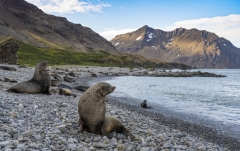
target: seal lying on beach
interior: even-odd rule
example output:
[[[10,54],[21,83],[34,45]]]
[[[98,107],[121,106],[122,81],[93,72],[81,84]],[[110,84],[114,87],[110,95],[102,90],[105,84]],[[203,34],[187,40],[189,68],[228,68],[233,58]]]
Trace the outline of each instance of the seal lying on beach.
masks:
[[[64,81],[71,83],[75,82],[75,79],[73,78],[71,78],[66,75],[66,76],[63,77]]]
[[[0,69],[5,70],[13,71],[17,71],[16,68],[12,67],[4,66],[0,66]]]
[[[65,84],[61,84],[63,83],[56,85],[61,88],[72,89],[70,90],[74,89],[72,87]]]
[[[54,89],[49,90],[53,93],[56,93],[61,95],[72,96],[76,97],[77,96],[70,91],[70,90],[63,88],[58,87]]]
[[[56,86],[61,83],[63,82],[60,80],[51,80],[51,86]]]
[[[147,100],[144,100],[142,104],[141,102],[141,107],[144,108],[152,108],[149,106],[147,106]]]
[[[35,68],[34,74],[32,79],[31,80],[16,84],[16,85],[12,87],[7,90],[9,92],[24,93],[35,94],[39,93],[46,94],[50,94],[49,89],[51,85],[51,82],[50,77],[46,69],[47,65],[47,62],[39,62]]]
[[[51,76],[60,81],[62,81],[64,80],[60,77],[62,76],[57,75],[59,74],[53,73],[52,72]]]
[[[78,105],[79,120],[80,130],[82,133],[84,129],[88,132],[97,134],[101,134],[101,128],[100,128],[105,119],[106,107],[106,102],[105,100],[106,96],[114,91],[116,87],[109,84],[105,82],[101,82],[92,86],[83,93],[79,100]]]
[[[0,79],[0,81],[13,83],[17,83],[17,81],[11,78],[3,77],[4,78]]]
[[[109,133],[115,132],[120,133],[126,134],[124,135],[128,136],[133,139],[134,137],[129,131],[129,130],[125,128],[121,122],[115,118],[110,116],[105,116],[105,119],[102,125],[101,126],[101,134],[108,137],[110,140],[113,136],[113,135]]]
[[[84,86],[78,85],[80,86],[75,86],[74,89],[85,92],[89,87],[90,86]]]

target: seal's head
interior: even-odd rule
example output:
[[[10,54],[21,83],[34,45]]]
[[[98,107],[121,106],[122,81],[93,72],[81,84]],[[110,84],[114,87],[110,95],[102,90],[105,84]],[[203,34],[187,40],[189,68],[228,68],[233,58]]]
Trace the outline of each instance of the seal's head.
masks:
[[[105,97],[106,96],[114,91],[116,87],[114,86],[112,86],[108,83],[104,82],[100,82],[99,84],[98,82],[98,88],[96,92],[99,96]]]
[[[38,63],[38,65],[37,65],[39,68],[39,75],[44,74],[46,72],[47,62],[45,61],[43,62]]]
[[[47,62],[43,61],[44,62],[40,62],[36,65],[33,77],[32,79],[34,80],[41,81],[42,77],[43,76],[47,75],[48,77],[49,75],[46,69],[47,65]]]

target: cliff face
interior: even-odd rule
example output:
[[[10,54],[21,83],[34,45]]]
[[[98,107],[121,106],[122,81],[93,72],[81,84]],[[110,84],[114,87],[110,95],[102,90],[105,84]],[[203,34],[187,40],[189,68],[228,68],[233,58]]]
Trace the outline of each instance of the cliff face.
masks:
[[[231,42],[223,38],[219,37],[215,34],[210,32],[193,29],[188,30],[183,28],[178,28],[173,31],[168,32],[157,29],[154,29],[147,26],[143,26],[143,27],[133,32],[119,35],[112,39],[111,42],[120,52],[128,52],[134,54],[138,54],[148,58],[167,61],[170,62],[177,62],[186,64],[194,67],[201,68],[240,68],[240,49],[233,46]]]
[[[16,53],[18,50],[18,44],[16,42],[15,38],[11,37],[9,38],[8,38],[4,40],[0,41],[0,63],[17,64],[17,58],[18,58]]]
[[[35,6],[30,4],[23,0],[0,0],[0,11],[1,9],[0,18],[0,34],[6,36],[14,36],[18,40],[41,47],[53,47],[61,49],[71,49],[77,51],[101,50],[105,50],[110,52],[117,53],[117,50],[113,47],[111,43],[90,29],[79,24],[74,24],[70,22],[65,18],[46,14]]]

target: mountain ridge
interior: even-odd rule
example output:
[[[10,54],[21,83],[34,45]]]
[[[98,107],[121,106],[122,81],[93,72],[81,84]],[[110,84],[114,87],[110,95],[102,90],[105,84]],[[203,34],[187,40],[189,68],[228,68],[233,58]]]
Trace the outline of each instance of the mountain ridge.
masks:
[[[76,51],[83,52],[91,50],[104,50],[109,51],[113,53],[118,53],[118,51],[113,47],[111,43],[104,38],[87,27],[85,27],[80,24],[75,24],[70,22],[65,18],[47,14],[35,6],[23,0],[1,0],[0,3],[1,14],[0,15],[0,34],[7,37],[14,36],[17,40],[34,45],[40,47],[55,47],[61,49],[68,49]]]
[[[205,30],[178,28],[172,31],[165,31],[158,29],[154,29],[145,25],[137,30],[129,33],[118,35],[111,40],[112,44],[121,52],[126,52],[141,55],[148,58],[153,59],[161,60],[171,62],[177,62],[182,63],[199,68],[240,68],[240,49],[236,47],[229,41],[224,38],[218,36],[214,33],[209,32]]]

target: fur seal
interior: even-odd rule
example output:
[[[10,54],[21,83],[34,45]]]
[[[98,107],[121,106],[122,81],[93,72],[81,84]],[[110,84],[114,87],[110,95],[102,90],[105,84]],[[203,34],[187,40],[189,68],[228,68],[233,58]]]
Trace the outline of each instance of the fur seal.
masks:
[[[97,74],[96,74],[92,72],[88,75],[91,77],[97,77]]]
[[[64,88],[72,90],[73,88],[72,87],[65,84],[61,84],[63,83],[56,85],[61,88]]]
[[[67,77],[69,76],[65,76],[63,77],[64,81],[71,83],[75,82],[75,79],[73,78]]]
[[[51,80],[51,86],[56,86],[61,83],[63,82],[60,80]]]
[[[0,69],[5,70],[13,71],[17,71],[16,68],[12,67],[4,66],[0,66]]]
[[[62,81],[64,80],[60,77],[62,76],[57,75],[59,74],[54,73],[52,74],[51,75],[51,76],[60,81]]]
[[[141,102],[141,107],[144,108],[152,108],[149,106],[147,106],[147,100],[144,100],[142,104]]]
[[[58,88],[60,87],[53,89],[49,90],[53,93],[56,93],[62,95],[71,96],[76,97],[75,93],[74,95],[70,90],[63,88]]]
[[[105,118],[103,124],[101,126],[101,134],[108,137],[110,140],[113,136],[113,135],[109,133],[115,132],[120,133],[126,134],[124,135],[128,136],[133,139],[134,137],[129,131],[128,129],[124,127],[124,126],[120,121],[115,118],[111,116],[105,116]]]
[[[85,92],[89,87],[90,86],[80,86],[82,85],[74,87],[74,89]]]
[[[101,126],[105,119],[106,107],[106,102],[105,100],[106,96],[114,91],[116,87],[109,84],[105,82],[101,82],[92,86],[84,92],[82,96],[80,98],[78,104],[79,122],[80,128],[80,132],[84,132],[82,131],[85,130],[88,132],[97,134],[101,134],[101,131],[99,127]]]
[[[50,75],[48,73],[46,69],[47,65],[47,62],[39,62],[35,68],[34,74],[31,80],[16,84],[16,85],[12,87],[7,90],[9,92],[24,93],[35,94],[39,93],[46,94],[50,94],[49,89],[51,85]]]
[[[76,77],[76,74],[72,71],[68,73],[70,76]]]
[[[13,83],[17,83],[17,81],[11,78],[2,77],[4,78],[0,79],[0,81]]]

